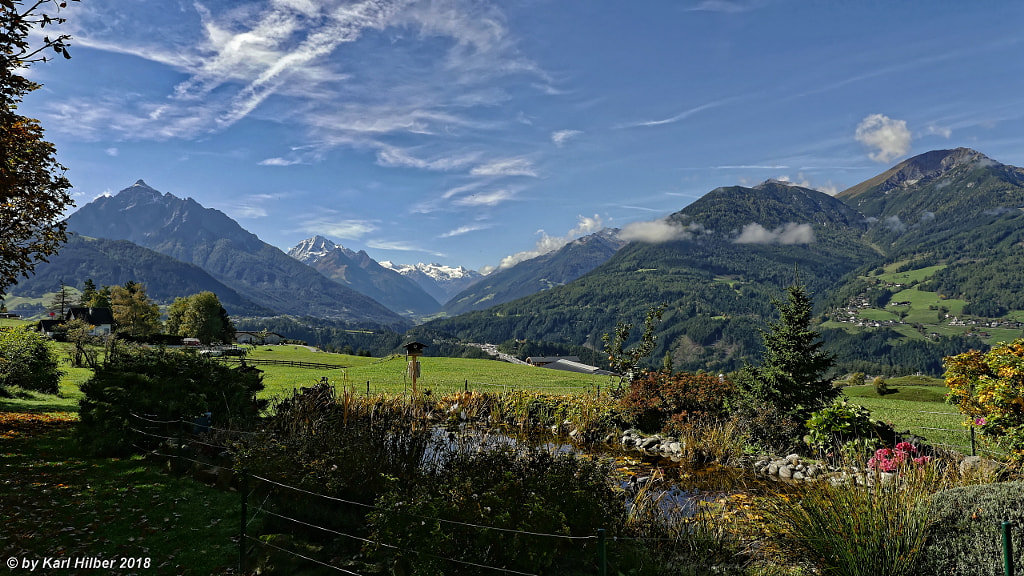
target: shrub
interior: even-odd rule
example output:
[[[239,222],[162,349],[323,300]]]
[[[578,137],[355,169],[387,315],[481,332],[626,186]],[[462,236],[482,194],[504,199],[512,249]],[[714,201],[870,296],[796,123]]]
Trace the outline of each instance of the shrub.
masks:
[[[416,575],[466,573],[466,565],[444,560],[448,559],[533,573],[571,574],[594,573],[597,555],[592,542],[550,536],[592,537],[599,528],[608,528],[610,537],[618,534],[625,519],[625,506],[610,482],[612,462],[579,458],[573,455],[505,446],[476,451],[456,450],[432,467],[426,468],[418,480],[411,483],[390,479],[387,491],[378,502],[378,510],[370,515],[371,540],[387,543],[402,551],[395,570]]]
[[[863,461],[860,457],[882,446],[891,446],[896,436],[895,432],[888,424],[871,418],[868,409],[843,399],[835,402],[830,406],[814,412],[806,424],[809,433],[804,437],[805,443],[820,454],[834,458],[842,456],[856,460]]]
[[[803,483],[794,487],[792,493],[772,493],[760,501],[773,541],[790,556],[820,568],[820,573],[835,576],[908,576],[912,574],[927,537],[929,477],[926,473],[895,477],[887,482],[878,482],[871,488],[826,482]]]
[[[60,379],[63,373],[59,369],[56,355],[51,348],[48,340],[38,332],[20,328],[16,328],[0,332],[0,391],[12,387],[52,394],[58,394]]]
[[[995,346],[987,353],[972,351],[947,358],[945,379],[948,389],[947,402],[957,406],[967,418],[965,424],[979,426],[983,438],[993,440],[1000,446],[1008,451],[1012,460],[1018,463],[1024,463],[1024,339],[1019,339],[1009,344],[1002,343]]]
[[[107,360],[81,388],[84,397],[80,405],[80,420],[77,430],[78,439],[88,451],[98,454],[125,454],[133,451],[132,442],[140,437],[131,431],[140,425],[139,415],[158,421],[189,421],[206,412],[212,412],[211,424],[221,427],[241,426],[256,416],[260,407],[254,396],[263,386],[260,373],[229,368],[219,362],[193,354],[162,349],[132,349],[110,354]],[[172,431],[155,431],[155,435],[168,434]]]
[[[747,439],[747,443],[754,449],[773,454],[787,454],[799,447],[799,439],[804,427],[790,416],[782,413],[778,406],[767,401],[760,400],[748,395],[736,398],[731,404],[731,413],[740,434]]]
[[[650,372],[643,377],[634,380],[620,401],[620,408],[624,417],[639,429],[650,432],[678,427],[689,421],[719,419],[726,415],[726,403],[735,393],[735,387],[730,380],[708,374],[679,373],[671,375],[666,372]]]
[[[876,394],[880,396],[883,396],[889,393],[888,383],[883,377],[879,376],[879,377],[874,378],[872,383]]]
[[[1001,558],[1002,552],[999,528],[1000,522],[1009,521],[1014,523],[1015,536],[1019,535],[1020,526],[1024,523],[1024,482],[1007,482],[955,488],[938,492],[931,497],[929,505],[932,524],[916,575],[929,576],[936,574],[970,574],[974,576],[1001,576],[1003,572]],[[1016,545],[1013,560],[1018,567],[1024,564],[1024,550]]]

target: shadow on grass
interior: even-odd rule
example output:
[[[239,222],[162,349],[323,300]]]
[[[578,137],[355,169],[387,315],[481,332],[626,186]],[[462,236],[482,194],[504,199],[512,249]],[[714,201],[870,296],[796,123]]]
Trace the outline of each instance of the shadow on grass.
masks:
[[[0,496],[5,536],[0,542],[0,555],[25,559],[101,557],[107,559],[135,559],[136,567],[104,571],[109,574],[190,575],[227,574],[237,556],[237,546],[232,540],[238,529],[239,495],[216,490],[189,479],[164,475],[139,458],[92,458],[83,456],[73,440],[73,414],[0,413],[3,449],[0,453],[0,485],[6,486]]]

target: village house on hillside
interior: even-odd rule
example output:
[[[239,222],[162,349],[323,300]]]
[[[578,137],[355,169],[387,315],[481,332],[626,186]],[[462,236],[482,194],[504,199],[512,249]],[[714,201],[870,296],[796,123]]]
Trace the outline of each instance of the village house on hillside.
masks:
[[[280,344],[287,339],[283,336],[274,332],[267,332],[235,331],[235,342],[239,344],[272,345]]]
[[[56,327],[74,320],[80,320],[93,327],[89,334],[96,336],[106,336],[112,333],[114,321],[111,309],[106,307],[72,307],[66,311],[63,319],[48,319],[39,321],[40,331],[49,337],[53,336]]]

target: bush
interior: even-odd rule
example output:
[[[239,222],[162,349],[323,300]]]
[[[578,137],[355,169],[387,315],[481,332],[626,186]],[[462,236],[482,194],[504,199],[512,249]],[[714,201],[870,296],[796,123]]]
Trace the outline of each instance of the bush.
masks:
[[[388,543],[404,551],[416,551],[396,560],[405,566],[395,569],[415,575],[467,573],[465,564],[452,563],[443,558],[533,573],[570,574],[595,573],[597,553],[592,542],[550,536],[592,537],[599,528],[608,528],[610,537],[617,535],[626,518],[624,504],[609,481],[613,463],[543,450],[524,450],[506,446],[473,452],[458,449],[437,465],[426,469],[414,484],[391,479],[387,492],[378,502],[379,511],[370,515],[371,540]],[[469,525],[483,525],[498,528],[489,530]]]
[[[936,493],[931,497],[929,507],[932,523],[916,576],[930,576],[936,574],[970,574],[974,576],[999,576],[1003,575],[1000,522],[1013,521],[1015,537],[1019,541],[1020,526],[1024,523],[1024,482],[1007,482],[955,488]],[[1024,565],[1024,547],[1015,546],[1014,561],[1017,566]]]
[[[819,567],[820,573],[835,576],[909,576],[916,570],[917,560],[927,536],[928,516],[927,492],[930,486],[928,473],[895,477],[887,482],[878,482],[871,488],[828,482],[803,483],[794,487],[793,492],[770,494],[761,501],[766,521],[774,540],[788,556]],[[968,571],[954,574],[976,574]]]
[[[49,341],[41,333],[21,328],[14,328],[0,332],[0,391],[12,387],[52,394],[58,394],[60,378],[64,374],[59,369],[56,355],[52,349]]]
[[[211,359],[178,351],[133,348],[110,354],[107,360],[81,388],[84,397],[80,405],[80,421],[77,428],[77,436],[83,447],[94,454],[121,455],[133,452],[132,442],[138,440],[139,416],[159,421],[191,421],[203,413],[212,412],[212,425],[226,428],[243,426],[258,414],[260,403],[256,401],[255,394],[264,387],[259,372],[232,369]],[[178,425],[170,429],[152,431],[156,435],[171,435]]]
[[[671,429],[683,426],[690,421],[721,419],[726,416],[726,402],[735,394],[736,388],[730,380],[708,374],[677,373],[673,375],[661,371],[648,373],[643,377],[634,380],[620,401],[620,408],[624,418],[636,427],[646,432],[663,431],[671,433]]]
[[[896,436],[895,432],[888,424],[871,418],[868,409],[843,399],[835,402],[830,406],[813,413],[807,423],[808,434],[804,438],[805,443],[820,454],[835,459],[842,456],[862,462],[862,457],[880,446],[892,445]]]
[[[884,396],[890,392],[887,381],[883,377],[879,376],[879,377],[874,378],[872,383],[876,394],[880,396]]]
[[[737,426],[739,434],[746,438],[749,445],[757,450],[773,454],[788,454],[799,447],[799,440],[804,427],[789,415],[783,414],[779,408],[772,403],[747,396],[741,396],[731,403],[732,417]]]
[[[947,402],[958,406],[961,412],[967,416],[968,423],[978,426],[983,437],[994,441],[1009,452],[1012,460],[1018,463],[1024,463],[1024,389],[1024,339],[1019,339],[1009,344],[998,344],[986,353],[972,351],[947,358],[945,379],[948,389]]]

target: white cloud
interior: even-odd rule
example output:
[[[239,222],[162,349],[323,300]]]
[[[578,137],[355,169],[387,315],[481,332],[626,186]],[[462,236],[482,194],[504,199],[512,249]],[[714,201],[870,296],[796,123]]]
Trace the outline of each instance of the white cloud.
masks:
[[[119,153],[119,152],[118,148],[114,147],[110,147],[105,150],[106,154],[112,157],[117,157]]]
[[[372,249],[389,250],[416,252],[421,252],[430,254],[434,256],[445,256],[445,254],[430,250],[422,246],[408,242],[381,240],[380,239],[367,241],[367,247]]]
[[[139,57],[169,68],[182,80],[164,92],[154,83],[152,92],[123,92],[89,95],[51,107],[49,124],[84,140],[100,140],[114,136],[136,140],[194,139],[222,130],[251,115],[302,129],[320,150],[303,158],[303,162],[322,160],[327,150],[340,146],[379,151],[379,164],[431,170],[462,169],[475,155],[447,149],[453,135],[495,127],[491,110],[525,80],[552,82],[538,66],[520,53],[517,38],[507,27],[501,4],[459,0],[269,0],[265,2],[178,2],[173,17],[162,17],[163,4],[135,3],[116,9],[83,5],[72,22],[75,45]],[[477,171],[506,175],[537,175],[529,161],[521,160],[508,165],[484,164]],[[405,153],[380,139],[397,134],[429,136]],[[292,155],[267,158],[264,165],[287,165]],[[393,41],[382,48],[375,45],[382,33]]]
[[[493,206],[512,199],[515,197],[515,192],[507,189],[501,189],[488,192],[476,193],[454,200],[453,205],[471,207],[482,206]]]
[[[775,179],[782,183],[792,184],[801,187],[816,190],[833,196],[840,192],[839,188],[829,180],[825,183],[820,185],[813,184],[802,172],[798,172],[796,177],[792,178],[788,175],[782,175]]]
[[[950,138],[952,134],[952,128],[940,126],[932,124],[926,128],[926,132],[931,135],[937,135],[942,137],[946,139]]]
[[[258,164],[262,166],[289,166],[303,163],[298,159],[289,159],[278,157],[273,158],[268,158],[261,161]]]
[[[855,134],[856,140],[866,146],[876,150],[868,156],[876,162],[886,163],[906,154],[910,149],[912,136],[904,120],[894,120],[881,114],[872,114],[863,119],[857,127]]]
[[[231,213],[237,218],[262,218],[268,215],[267,211],[263,207],[248,205],[243,205],[239,206],[231,207]]]
[[[374,222],[366,220],[343,220],[318,219],[301,223],[300,230],[307,233],[323,235],[343,239],[358,239],[378,229]]]
[[[491,225],[485,224],[474,224],[472,225],[464,225],[440,235],[437,238],[447,238],[459,236],[472,232],[487,229],[491,227]]]
[[[582,131],[576,130],[562,130],[551,133],[551,141],[558,147],[562,147],[570,140],[582,134]]]
[[[473,162],[478,158],[479,154],[474,152],[447,156],[441,156],[431,159],[422,159],[414,156],[405,150],[393,146],[381,145],[381,149],[377,153],[377,163],[383,166],[392,167],[408,167],[436,171],[448,171],[463,167]]]
[[[901,234],[906,231],[907,227],[901,220],[898,216],[892,216],[884,219],[883,224],[887,229],[898,234]]]
[[[537,177],[537,174],[531,162],[527,158],[518,157],[516,158],[508,158],[496,160],[474,167],[469,173],[476,176],[524,176]]]
[[[695,223],[685,225],[663,218],[655,220],[629,223],[622,228],[617,237],[625,241],[634,241],[650,243],[661,243],[678,240],[691,240],[695,234],[706,233],[702,225]]]
[[[700,112],[717,107],[735,100],[735,98],[721,99],[723,100],[714,101],[694,107],[688,109],[668,118],[652,120],[640,121],[622,124],[617,127],[621,128],[644,127],[658,126],[675,123],[686,119]]]
[[[811,225],[806,223],[800,224],[791,222],[773,230],[769,230],[757,223],[746,224],[734,242],[740,244],[777,244],[788,245],[813,243],[816,239]]]
[[[549,236],[544,230],[539,230],[540,237],[532,250],[522,251],[505,257],[496,268],[500,269],[508,268],[522,262],[557,250],[578,238],[598,231],[603,228],[602,219],[597,215],[587,217],[580,215],[576,226],[569,231],[565,236]],[[494,270],[494,267],[485,267],[481,273],[488,273]]]

